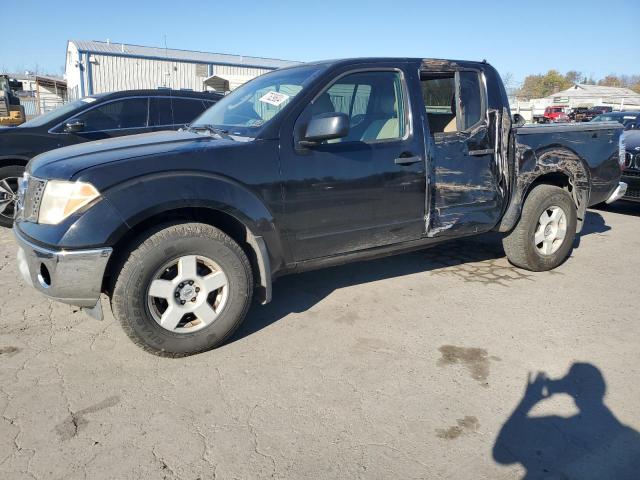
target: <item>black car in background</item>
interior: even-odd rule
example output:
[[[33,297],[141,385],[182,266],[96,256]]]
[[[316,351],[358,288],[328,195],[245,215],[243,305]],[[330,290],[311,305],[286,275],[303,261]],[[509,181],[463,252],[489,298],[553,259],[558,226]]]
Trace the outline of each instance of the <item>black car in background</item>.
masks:
[[[609,113],[613,111],[613,107],[609,106],[593,106],[588,110],[587,115],[591,118],[601,114]]]
[[[577,107],[572,109],[568,114],[570,120],[576,122],[581,122],[591,120],[588,118],[589,108],[587,107]]]
[[[50,150],[80,143],[121,136],[165,130],[176,130],[188,124],[220,99],[222,95],[217,93],[162,89],[154,90],[131,90],[90,96],[66,104],[14,128],[0,128],[0,226],[12,226],[19,179],[28,161],[35,156]]]
[[[638,115],[635,120],[636,121],[632,121],[625,125],[625,129],[628,130],[639,130],[640,128],[640,115]]]
[[[628,186],[626,193],[623,199],[636,202],[640,202],[640,130],[635,129],[625,132],[625,146],[626,152],[624,166],[622,174],[622,179]]]
[[[617,122],[621,124],[628,130],[635,128],[636,123],[640,115],[640,111],[624,111],[620,112],[612,112],[599,115],[595,117],[590,121],[596,122],[613,121]]]

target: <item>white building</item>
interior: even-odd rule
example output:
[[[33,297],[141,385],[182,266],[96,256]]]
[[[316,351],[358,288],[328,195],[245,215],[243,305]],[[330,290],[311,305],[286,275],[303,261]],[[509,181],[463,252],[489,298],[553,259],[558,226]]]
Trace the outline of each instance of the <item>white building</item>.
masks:
[[[93,94],[121,90],[167,88],[202,91],[208,88],[227,90],[232,89],[254,77],[275,69],[298,64],[296,62],[274,59],[151,47],[107,42],[76,40],[69,40],[67,46],[65,73],[70,98],[78,98]]]
[[[7,74],[11,80],[12,87],[19,98],[21,105],[24,106],[27,117],[32,117],[50,111],[64,104],[67,100],[67,85],[65,80],[60,77],[48,75],[42,75],[26,72],[23,74]]]
[[[553,104],[562,105],[566,105],[572,108],[580,106],[590,107],[595,106],[610,106],[615,110],[635,110],[640,108],[640,95],[629,88],[616,87],[582,84],[577,84],[567,89],[550,95],[545,98]]]

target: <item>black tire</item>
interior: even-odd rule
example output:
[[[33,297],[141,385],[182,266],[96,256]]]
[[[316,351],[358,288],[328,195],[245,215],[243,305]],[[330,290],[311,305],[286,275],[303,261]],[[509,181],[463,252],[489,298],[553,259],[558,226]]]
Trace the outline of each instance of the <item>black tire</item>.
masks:
[[[11,165],[0,168],[0,185],[3,185],[5,180],[10,185],[12,190],[14,190],[14,194],[17,194],[17,181],[8,179],[18,179],[23,176],[25,167],[20,165]],[[5,207],[0,214],[0,226],[3,227],[11,228],[13,224],[13,215],[15,207],[15,201]],[[7,188],[3,188],[0,192],[0,202],[6,199],[4,190]]]
[[[538,185],[529,194],[524,204],[521,217],[513,230],[503,238],[503,247],[510,262],[516,266],[532,271],[546,271],[555,268],[564,262],[573,249],[577,223],[576,206],[570,194],[565,190],[559,187],[550,185]],[[566,214],[566,233],[564,239],[557,250],[553,253],[545,255],[538,251],[534,239],[541,215],[553,206],[559,207]]]
[[[242,322],[250,306],[253,289],[253,280],[250,262],[241,247],[227,235],[215,227],[200,223],[181,223],[156,228],[140,238],[129,253],[124,255],[120,263],[122,266],[111,290],[111,300],[114,316],[119,320],[128,336],[137,344],[149,352],[163,356],[183,356],[198,353],[214,348],[224,342]],[[147,293],[155,274],[168,262],[188,255],[197,255],[213,260],[223,269],[228,283],[228,295],[219,316],[211,323],[194,332],[178,333],[165,329],[154,319],[147,298]]]

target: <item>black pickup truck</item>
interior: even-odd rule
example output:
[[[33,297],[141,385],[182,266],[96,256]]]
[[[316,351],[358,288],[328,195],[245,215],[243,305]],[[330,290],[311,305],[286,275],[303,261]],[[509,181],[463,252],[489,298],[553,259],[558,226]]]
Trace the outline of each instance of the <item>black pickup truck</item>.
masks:
[[[14,231],[19,245],[18,266],[29,284],[55,300],[87,308],[92,315],[101,317],[100,293],[110,296],[112,311],[134,341],[150,351],[165,355],[185,355],[211,349],[225,340],[242,321],[254,296],[263,303],[270,302],[273,279],[285,274],[429,246],[452,239],[494,231],[505,232],[504,247],[510,262],[522,268],[539,271],[555,268],[569,256],[589,205],[618,199],[624,192],[621,176],[622,126],[616,123],[528,126],[511,117],[505,90],[496,70],[485,62],[414,59],[369,58],[310,63],[262,75],[228,95],[183,130],[131,136],[63,148],[40,155],[29,162],[22,182]]]

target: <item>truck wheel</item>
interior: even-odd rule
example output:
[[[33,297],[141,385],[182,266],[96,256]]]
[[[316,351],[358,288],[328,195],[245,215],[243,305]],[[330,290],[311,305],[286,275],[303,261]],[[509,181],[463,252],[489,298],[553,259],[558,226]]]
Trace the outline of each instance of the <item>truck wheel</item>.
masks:
[[[151,232],[122,261],[123,265],[112,289],[112,307],[114,315],[132,340],[143,348],[153,353],[166,356],[181,356],[203,352],[219,345],[234,332],[244,318],[251,302],[253,283],[251,267],[246,255],[240,246],[222,231],[210,225],[198,223],[185,223],[161,227]]]
[[[24,172],[24,166],[16,165],[11,165],[0,168],[0,227],[12,227],[16,204],[19,182]]]
[[[568,192],[560,187],[549,185],[539,185],[534,188],[525,201],[520,219],[515,227],[503,240],[503,247],[510,262],[519,267],[533,271],[543,271],[550,270],[560,265],[570,254],[573,248],[577,221],[576,208],[572,198]]]

